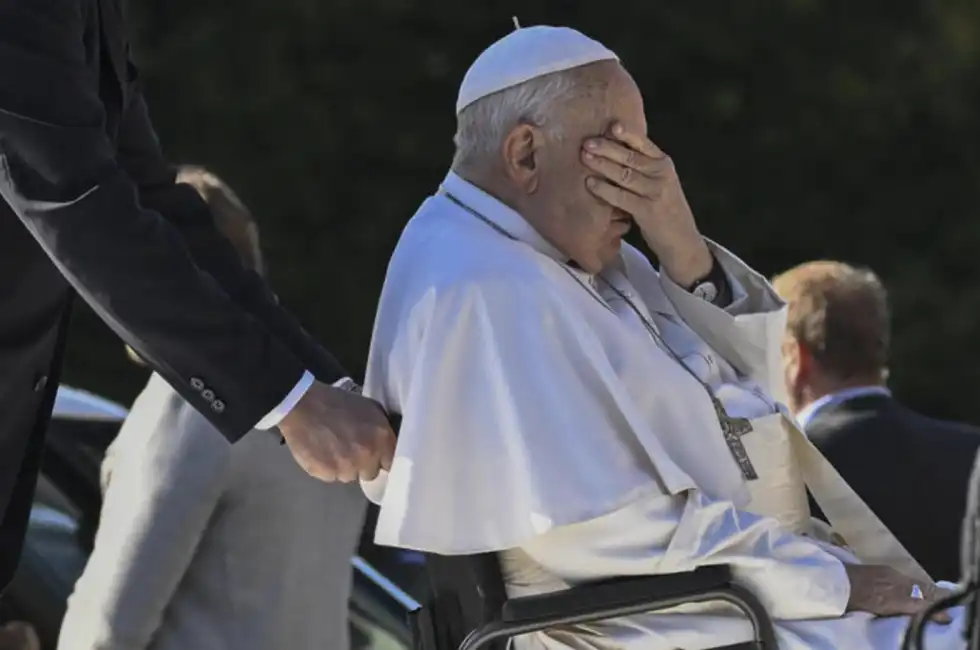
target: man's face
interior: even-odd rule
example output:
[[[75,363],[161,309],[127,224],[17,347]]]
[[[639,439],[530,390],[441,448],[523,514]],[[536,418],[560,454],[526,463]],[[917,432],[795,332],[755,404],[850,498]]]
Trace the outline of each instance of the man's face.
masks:
[[[590,91],[568,103],[562,112],[562,137],[557,140],[545,140],[535,152],[535,177],[526,192],[521,210],[524,215],[547,240],[589,272],[598,273],[619,255],[623,237],[629,229],[632,221],[629,215],[603,202],[586,189],[586,178],[595,174],[582,163],[582,149],[586,139],[608,134],[614,122],[622,123],[629,131],[645,134],[647,130],[641,93],[629,74],[616,62],[603,62],[588,66],[581,71]]]

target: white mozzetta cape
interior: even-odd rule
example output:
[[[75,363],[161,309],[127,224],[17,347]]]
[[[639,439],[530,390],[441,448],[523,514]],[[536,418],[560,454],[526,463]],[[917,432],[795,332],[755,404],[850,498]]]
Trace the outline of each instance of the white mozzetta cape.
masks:
[[[471,553],[511,548],[554,527],[591,520],[649,494],[679,494],[696,487],[709,497],[746,502],[745,484],[722,435],[714,409],[704,389],[654,342],[648,332],[605,307],[572,276],[558,253],[516,213],[452,173],[442,187],[523,241],[512,241],[440,194],[427,200],[407,226],[394,253],[382,295],[368,365],[365,392],[404,417],[392,472],[365,486],[370,498],[383,499],[377,542],[444,553]],[[739,287],[734,317],[660,278],[640,252],[624,245],[622,269],[606,275],[655,317],[661,335],[715,387],[734,414],[752,416],[771,411],[772,405],[754,394],[780,381],[778,349],[768,343],[783,335],[783,306],[764,280],[722,249],[714,250]],[[701,338],[683,324],[702,325]]]

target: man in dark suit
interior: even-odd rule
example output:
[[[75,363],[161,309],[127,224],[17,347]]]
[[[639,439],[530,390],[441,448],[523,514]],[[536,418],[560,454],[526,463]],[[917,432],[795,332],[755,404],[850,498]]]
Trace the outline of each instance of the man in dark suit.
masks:
[[[7,584],[16,565],[29,512],[45,430],[58,381],[72,297],[77,292],[157,372],[232,442],[253,428],[278,428],[303,469],[324,480],[352,480],[375,475],[393,455],[394,436],[378,404],[357,395],[344,369],[283,310],[258,275],[245,269],[228,241],[218,234],[207,206],[192,187],[175,182],[175,171],[164,161],[130,57],[119,0],[0,0],[0,225],[0,588]]]
[[[957,423],[936,420],[910,410],[898,402],[886,387],[890,326],[886,290],[873,272],[832,261],[809,262],[788,271],[774,279],[774,288],[789,304],[787,335],[783,348],[788,404],[812,441],[906,548],[935,579],[957,580],[960,574],[960,530],[965,510],[968,481],[980,443],[980,429]]]

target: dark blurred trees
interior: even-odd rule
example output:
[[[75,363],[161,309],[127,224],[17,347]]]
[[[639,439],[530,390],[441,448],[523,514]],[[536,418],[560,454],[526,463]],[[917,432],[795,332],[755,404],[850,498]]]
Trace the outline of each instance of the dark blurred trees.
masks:
[[[980,116],[980,4],[973,0],[893,0],[887,3],[807,0],[717,2],[561,2],[554,0],[445,2],[400,0],[237,0],[134,0],[131,9],[141,67],[158,132],[173,161],[207,164],[228,180],[252,206],[261,222],[275,287],[286,304],[353,370],[360,372],[387,258],[403,224],[445,173],[450,158],[455,94],[465,69],[481,49],[510,29],[514,12],[524,24],[567,24],[589,33],[617,50],[645,93],[651,137],[673,155],[702,226],[767,274],[816,256],[838,258],[875,267],[891,288],[895,317],[893,384],[904,399],[936,415],[980,421],[972,406],[980,397],[978,322],[980,318]],[[139,388],[139,373],[126,365],[119,344],[86,314],[78,319],[68,379],[126,400]]]

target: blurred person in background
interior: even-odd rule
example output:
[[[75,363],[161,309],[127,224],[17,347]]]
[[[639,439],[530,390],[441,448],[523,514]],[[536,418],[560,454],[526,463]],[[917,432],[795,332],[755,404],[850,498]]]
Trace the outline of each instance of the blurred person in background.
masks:
[[[231,447],[211,424],[156,373],[136,401],[116,440],[112,444],[103,465],[104,503],[92,556],[71,597],[58,646],[60,650],[198,650],[339,649],[349,647],[347,613],[352,559],[359,538],[366,501],[354,485],[321,483],[303,472],[271,432],[257,432]],[[198,190],[210,206],[219,229],[234,243],[246,266],[260,272],[264,268],[256,224],[238,197],[218,178],[200,168],[184,168],[178,177]]]
[[[374,475],[389,462],[395,437],[379,405],[357,394],[346,370],[277,303],[260,276],[243,267],[232,247],[217,231],[207,206],[193,189],[176,181],[174,169],[165,161],[144,100],[119,0],[38,1],[0,0],[0,258],[4,267],[0,277],[0,593],[10,580],[18,562],[32,501],[47,426],[59,380],[72,303],[76,293],[168,383],[233,443],[253,429],[279,429],[300,466],[321,480],[349,480]]]
[[[788,304],[788,318],[783,353],[788,404],[809,437],[845,479],[928,572],[937,579],[956,580],[960,574],[960,534],[970,474],[980,443],[980,429],[964,424],[933,419],[909,409],[897,401],[886,386],[890,340],[890,318],[886,289],[874,272],[836,261],[813,261],[795,267],[774,278],[774,288]]]

